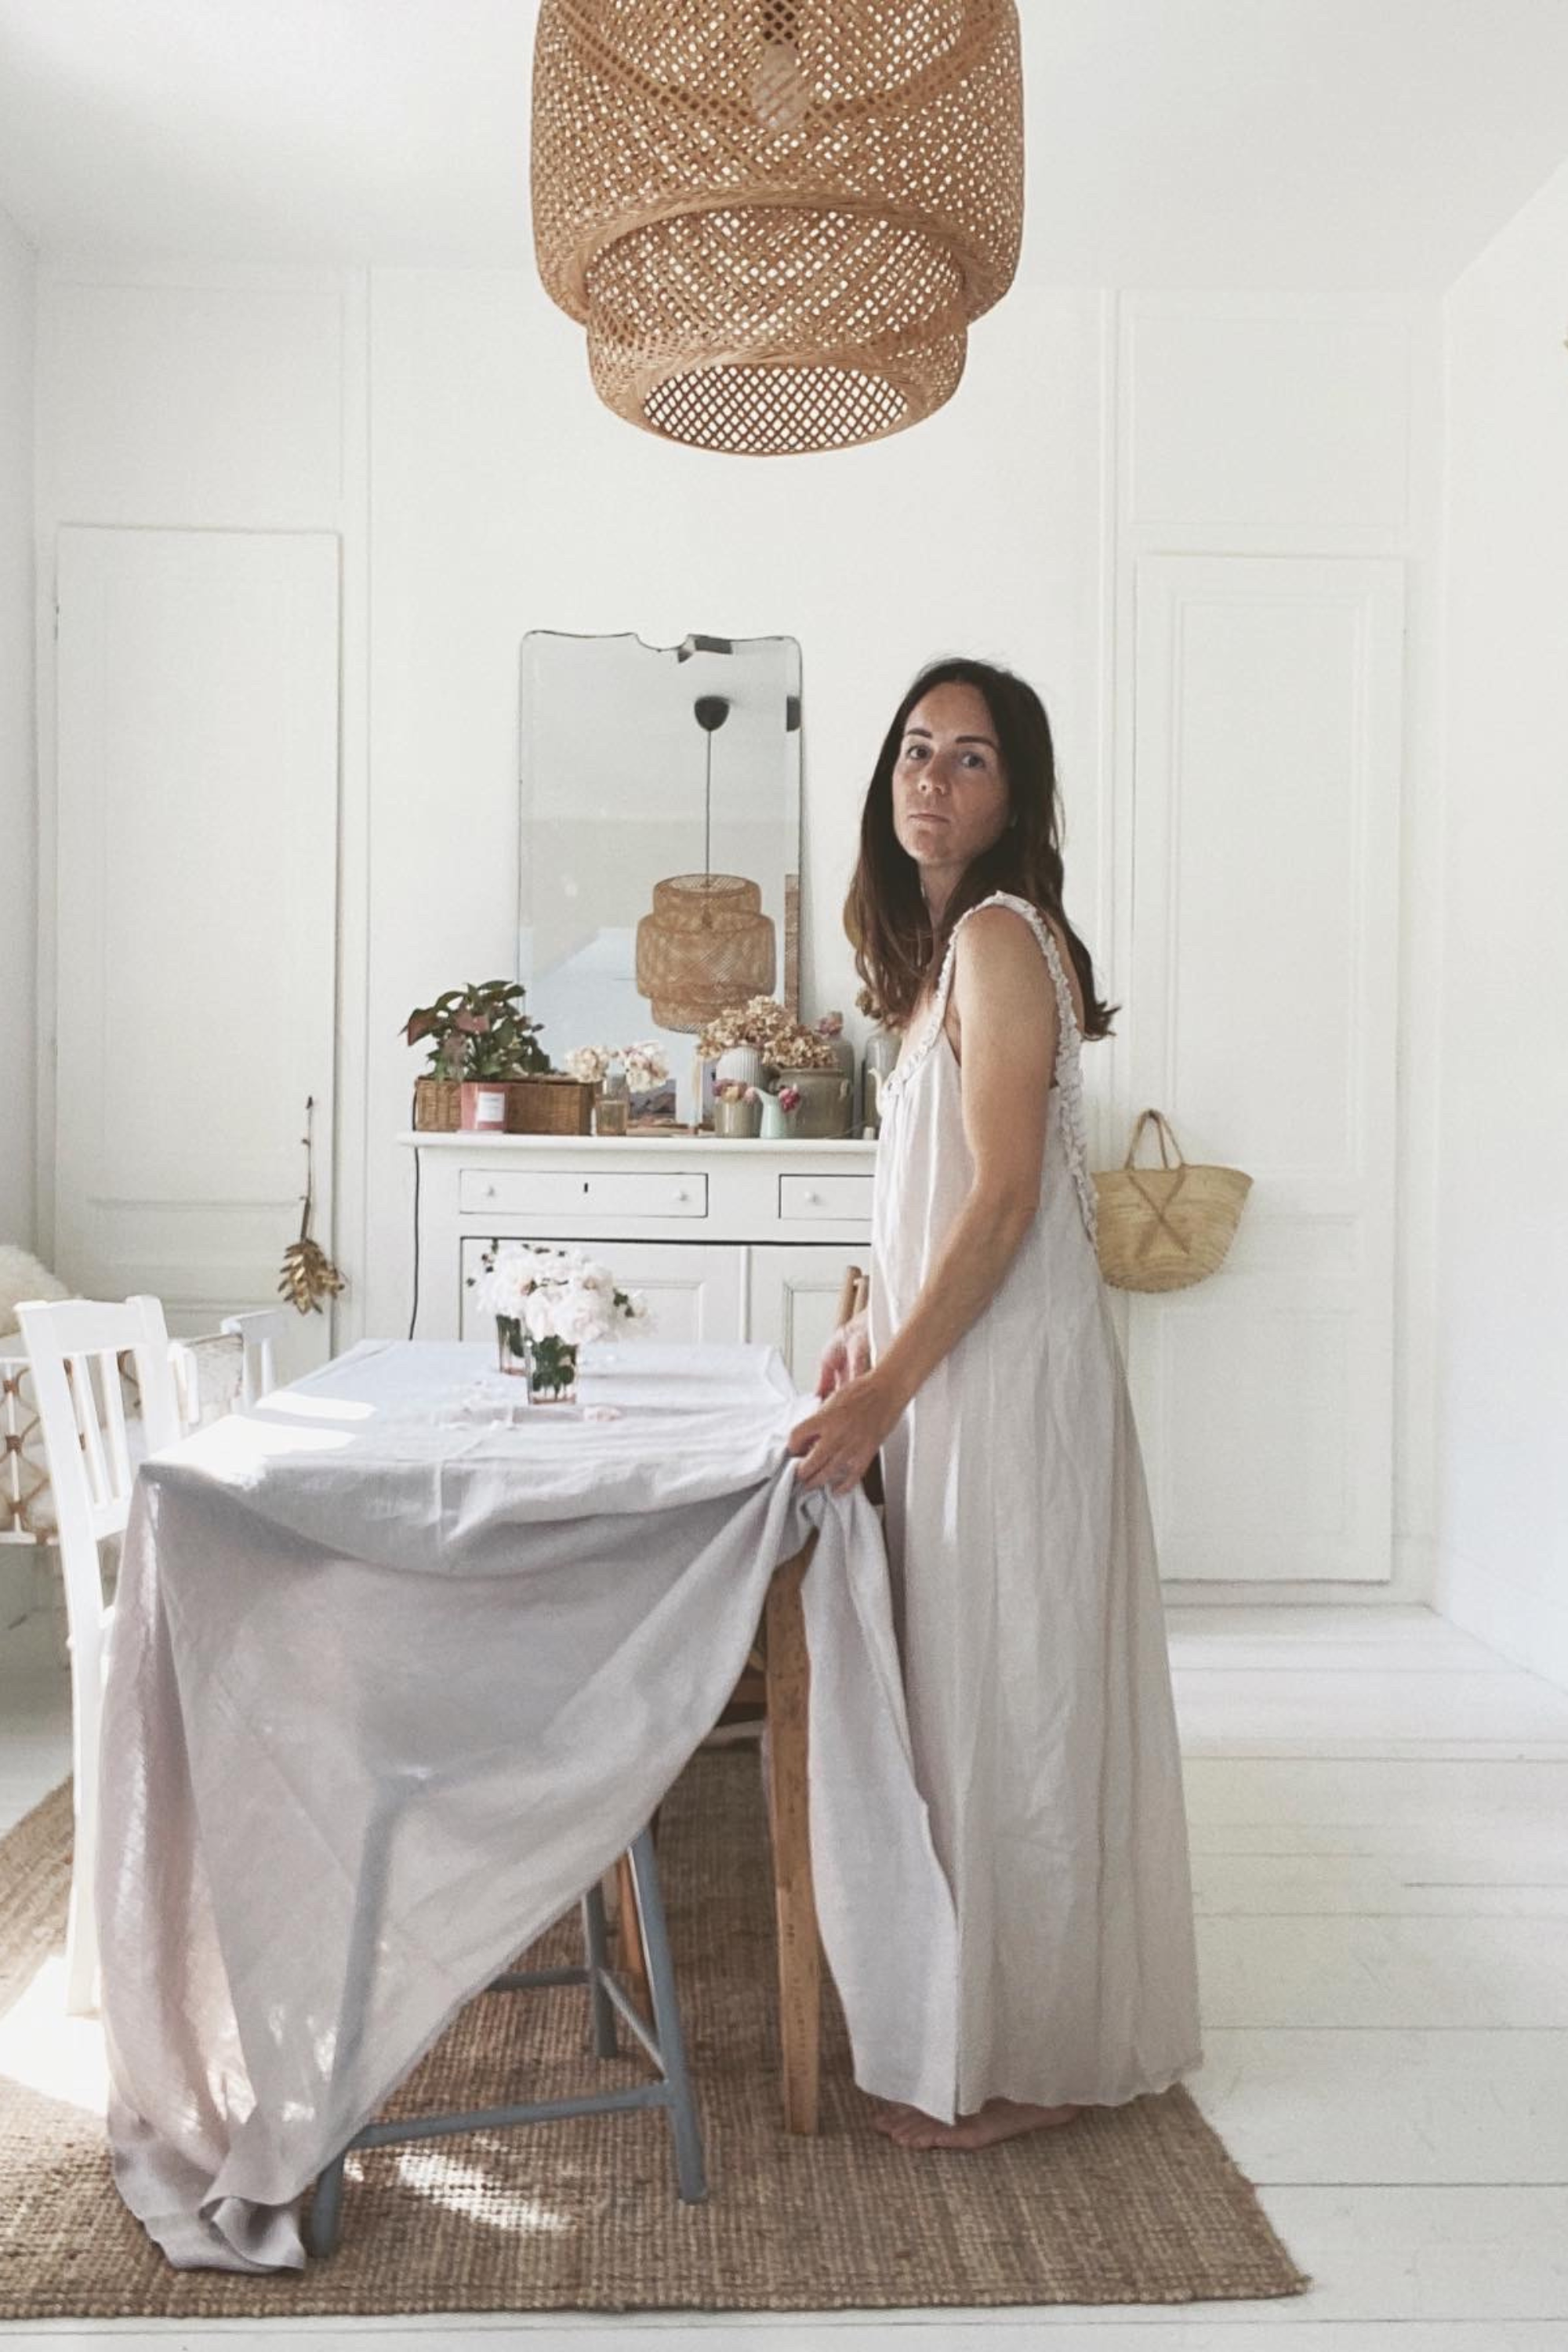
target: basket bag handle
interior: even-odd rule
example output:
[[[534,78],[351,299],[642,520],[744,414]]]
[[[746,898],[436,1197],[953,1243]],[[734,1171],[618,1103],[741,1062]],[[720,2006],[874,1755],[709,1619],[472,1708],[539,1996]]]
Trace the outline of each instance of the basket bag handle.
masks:
[[[1150,1108],[1142,1111],[1134,1127],[1123,1166],[1131,1170],[1145,1124],[1152,1119],[1156,1123],[1156,1134],[1160,1148],[1162,1165],[1168,1170],[1172,1166],[1166,1152],[1167,1136],[1178,1167],[1184,1167],[1186,1163],[1172,1128],[1161,1110]]]

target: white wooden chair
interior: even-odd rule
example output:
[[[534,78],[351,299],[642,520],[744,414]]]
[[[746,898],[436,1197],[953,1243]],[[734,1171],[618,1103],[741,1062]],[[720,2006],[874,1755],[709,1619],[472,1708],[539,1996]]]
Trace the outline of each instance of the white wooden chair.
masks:
[[[239,1336],[245,1351],[240,1401],[243,1408],[249,1408],[277,1386],[275,1345],[289,1326],[291,1310],[286,1307],[243,1312],[224,1318],[219,1328],[225,1334]]]
[[[94,1885],[97,1854],[101,1699],[112,1609],[104,1599],[100,1546],[125,1529],[135,1468],[129,1443],[118,1357],[131,1353],[141,1395],[142,1443],[138,1452],[155,1452],[175,1442],[182,1433],[174,1369],[162,1304],[152,1297],[134,1297],[121,1304],[80,1300],[23,1304],[16,1312],[27,1350],[54,1499],[66,1601],[72,1692],[75,1841],[67,1950],[67,2010],[71,2015],[90,2012],[96,2002],[97,1948]]]
[[[183,1431],[188,1433],[222,1418],[240,1406],[245,1349],[240,1336],[219,1332],[170,1341],[177,1404]]]

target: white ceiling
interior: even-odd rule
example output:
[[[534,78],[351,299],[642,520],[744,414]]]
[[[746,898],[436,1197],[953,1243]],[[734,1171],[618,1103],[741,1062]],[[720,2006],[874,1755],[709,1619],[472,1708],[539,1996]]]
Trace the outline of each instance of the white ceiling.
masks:
[[[1568,156],[1568,0],[1023,0],[1030,153],[1025,274],[1040,284],[1414,290],[1444,289]],[[0,0],[0,203],[45,255],[416,265],[515,265],[528,260],[527,124],[534,0]]]

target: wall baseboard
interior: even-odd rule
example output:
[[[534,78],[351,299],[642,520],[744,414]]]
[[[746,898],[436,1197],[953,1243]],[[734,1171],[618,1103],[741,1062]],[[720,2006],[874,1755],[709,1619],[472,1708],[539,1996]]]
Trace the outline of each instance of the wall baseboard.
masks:
[[[1401,1608],[1435,1608],[1431,1545],[1425,1538],[1401,1535],[1394,1537],[1389,1578],[1376,1582],[1333,1581],[1323,1580],[1207,1580],[1163,1578],[1162,1588],[1167,1606]]]
[[[1560,1687],[1568,1688],[1568,1601],[1557,1600],[1452,1549],[1439,1547],[1434,1554],[1433,1605],[1438,1612],[1509,1659]]]

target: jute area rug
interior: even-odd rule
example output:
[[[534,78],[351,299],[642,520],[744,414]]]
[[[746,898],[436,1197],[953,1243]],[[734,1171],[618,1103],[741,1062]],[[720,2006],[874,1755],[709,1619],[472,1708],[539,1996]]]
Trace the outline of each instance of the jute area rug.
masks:
[[[976,2155],[902,2152],[873,2131],[849,2076],[842,2018],[828,1994],[822,2133],[808,2142],[782,2132],[770,1984],[773,1948],[758,1759],[753,1750],[730,1748],[697,1757],[665,1805],[658,1845],[712,2189],[705,2206],[677,2201],[663,2117],[638,2112],[377,2150],[351,2160],[342,2245],[336,2256],[280,2279],[172,2270],[127,2214],[110,2184],[99,2116],[16,2080],[0,2082],[0,2316],[232,2317],[496,2310],[753,2310],[1164,2303],[1293,2295],[1309,2285],[1270,2228],[1253,2190],[1182,2087]],[[399,2111],[469,2106],[639,2076],[641,2056],[596,2063],[587,2051],[584,1995],[570,1990],[486,1996],[470,2006],[405,2084],[394,2104]],[[0,2001],[8,2006],[63,1938],[70,1830],[68,1791],[58,1790],[0,1844]],[[540,1961],[577,1959],[575,1922],[563,1923],[537,1948]]]

